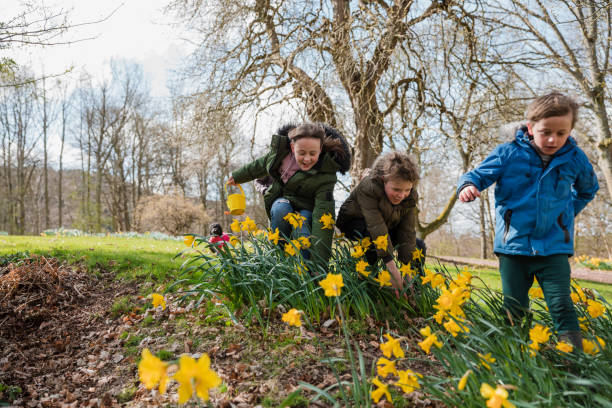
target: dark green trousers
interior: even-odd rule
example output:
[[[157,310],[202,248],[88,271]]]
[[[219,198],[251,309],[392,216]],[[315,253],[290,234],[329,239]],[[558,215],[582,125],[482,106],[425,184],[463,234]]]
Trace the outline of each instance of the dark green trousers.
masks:
[[[522,318],[525,314],[529,307],[529,301],[528,292],[534,281],[534,276],[538,280],[556,330],[559,334],[571,331],[580,331],[575,309],[570,296],[570,268],[568,256],[564,254],[545,256],[524,256],[499,254],[499,258],[505,309],[509,311],[514,318]]]

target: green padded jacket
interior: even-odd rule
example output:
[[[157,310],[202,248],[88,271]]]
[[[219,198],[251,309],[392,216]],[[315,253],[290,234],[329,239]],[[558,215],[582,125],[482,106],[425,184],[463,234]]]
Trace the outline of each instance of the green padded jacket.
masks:
[[[278,170],[283,160],[291,151],[288,135],[289,130],[293,129],[295,125],[289,125],[282,128],[272,136],[269,153],[234,171],[232,175],[236,183],[243,183],[267,176],[271,177],[273,181],[264,194],[265,208],[269,218],[272,204],[278,197],[283,197],[289,200],[295,211],[304,209],[312,212],[311,240],[312,246],[310,250],[312,258],[326,266],[330,258],[333,233],[333,229],[324,229],[320,219],[325,214],[331,214],[335,219],[335,203],[333,193],[334,187],[337,180],[336,172],[346,172],[350,166],[350,151],[342,135],[334,129],[324,126],[328,136],[340,138],[346,154],[341,157],[331,152],[322,152],[317,163],[307,171],[298,170],[286,183],[282,181]]]

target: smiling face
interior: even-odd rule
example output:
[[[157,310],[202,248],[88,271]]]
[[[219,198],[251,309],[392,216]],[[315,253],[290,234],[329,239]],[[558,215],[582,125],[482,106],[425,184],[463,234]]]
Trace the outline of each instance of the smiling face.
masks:
[[[571,112],[563,116],[554,116],[541,119],[535,122],[528,122],[528,128],[529,132],[533,137],[534,144],[546,155],[551,155],[555,153],[564,146],[571,132],[573,117]]]
[[[409,196],[413,187],[413,183],[409,181],[400,179],[390,179],[384,182],[384,189],[386,196],[390,202],[394,205],[400,204],[403,200]]]
[[[291,149],[301,170],[306,171],[312,168],[318,161],[321,151],[321,140],[317,138],[303,137],[291,143]]]

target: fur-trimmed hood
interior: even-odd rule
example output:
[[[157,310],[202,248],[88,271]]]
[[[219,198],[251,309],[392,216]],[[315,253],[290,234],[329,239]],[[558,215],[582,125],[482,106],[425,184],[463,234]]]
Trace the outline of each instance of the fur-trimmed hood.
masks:
[[[345,174],[350,169],[351,163],[351,153],[350,148],[344,136],[336,129],[324,123],[317,123],[325,129],[325,135],[334,139],[340,140],[344,155],[341,155],[336,152],[326,151],[340,167],[339,172]],[[282,126],[277,130],[276,134],[288,137],[290,131],[300,125],[291,123]]]

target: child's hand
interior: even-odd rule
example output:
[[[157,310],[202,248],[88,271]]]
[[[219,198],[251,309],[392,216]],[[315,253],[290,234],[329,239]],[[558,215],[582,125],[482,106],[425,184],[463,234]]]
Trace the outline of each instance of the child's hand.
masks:
[[[236,185],[234,178],[231,176],[230,176],[226,183],[233,186],[237,186]]]
[[[397,298],[400,298],[399,293],[403,292],[403,280],[401,274],[394,261],[392,260],[386,263],[387,268],[391,276],[391,283],[394,289]]]
[[[465,187],[460,191],[459,196],[459,200],[463,202],[470,202],[474,200],[479,197],[480,197],[480,193],[478,189],[473,185],[470,184]]]

